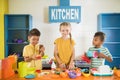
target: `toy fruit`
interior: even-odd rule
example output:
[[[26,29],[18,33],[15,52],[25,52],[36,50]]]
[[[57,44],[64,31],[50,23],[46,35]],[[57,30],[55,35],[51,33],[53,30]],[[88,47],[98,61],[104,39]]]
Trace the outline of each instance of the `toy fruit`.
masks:
[[[60,75],[60,72],[59,71],[55,71],[55,74]]]
[[[77,76],[78,75],[74,72],[72,71],[71,70],[68,74],[70,78],[76,78]]]
[[[78,71],[77,76],[81,76],[81,72],[79,72]]]
[[[41,59],[41,55],[37,55],[36,57],[37,59]]]
[[[34,72],[40,73],[41,71],[42,70],[37,70]]]
[[[80,68],[76,68],[75,70],[76,72],[80,72]]]
[[[66,78],[68,74],[65,72],[61,72],[60,75],[62,78]]]

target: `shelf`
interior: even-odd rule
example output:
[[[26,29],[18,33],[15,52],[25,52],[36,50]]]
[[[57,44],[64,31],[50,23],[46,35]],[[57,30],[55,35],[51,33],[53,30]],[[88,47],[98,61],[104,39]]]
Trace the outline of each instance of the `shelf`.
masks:
[[[120,58],[120,57],[113,56],[115,57],[112,58]]]
[[[103,42],[106,44],[120,44],[120,42]]]
[[[27,42],[28,43],[15,43],[9,42],[6,44],[16,45],[20,44],[18,45],[23,45],[24,44],[25,45],[29,43]]]
[[[115,67],[113,66],[120,67],[119,64],[120,64],[119,60],[120,62],[120,53],[119,55],[120,51],[120,35],[119,37],[120,31],[120,13],[101,13],[103,14],[99,14],[98,19],[98,31],[101,31],[105,33],[106,35],[106,39],[103,45],[105,47],[107,47],[113,57],[113,61],[111,62],[109,62],[105,61],[105,64],[110,66],[111,67]]]
[[[29,30],[29,28],[8,28],[8,30]]]
[[[29,30],[31,29],[32,25],[32,16],[28,14],[7,14],[4,16],[5,24],[4,22],[5,26],[4,30],[5,34],[5,56],[6,58],[9,54],[14,53],[21,53],[21,57],[22,55],[24,46],[27,45],[28,45],[27,39],[28,39]],[[14,41],[15,39],[19,39],[17,40],[21,39],[23,41]],[[20,43],[17,43],[18,42]]]
[[[111,30],[116,29],[120,29],[120,27],[107,27],[105,28],[101,28],[99,29],[104,30],[113,29]]]

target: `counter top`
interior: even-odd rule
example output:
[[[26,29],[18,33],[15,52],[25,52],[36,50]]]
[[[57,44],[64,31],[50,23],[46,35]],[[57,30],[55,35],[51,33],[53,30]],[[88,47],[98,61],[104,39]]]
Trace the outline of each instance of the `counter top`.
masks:
[[[61,76],[54,74],[45,74],[47,75],[39,76],[39,74],[36,78],[32,79],[26,79],[29,80],[120,80],[120,77],[114,76],[116,75],[110,76],[95,76],[91,75],[88,77],[84,77],[83,75],[74,79],[70,79],[69,77],[63,78]],[[19,74],[16,74],[8,79],[3,79],[6,80],[27,80],[24,78],[22,78],[17,75]],[[43,72],[45,71],[46,73],[45,69]],[[51,72],[49,71],[48,71],[47,72]],[[2,78],[1,80],[3,80]]]

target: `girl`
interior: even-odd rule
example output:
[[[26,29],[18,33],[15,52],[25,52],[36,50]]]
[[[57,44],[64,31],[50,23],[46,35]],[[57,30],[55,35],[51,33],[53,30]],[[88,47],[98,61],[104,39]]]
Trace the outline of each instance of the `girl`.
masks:
[[[74,46],[75,44],[73,39],[72,41],[71,30],[71,24],[66,22],[64,22],[60,24],[60,29],[59,29],[62,36],[61,37],[56,39],[54,43],[55,44],[54,49],[54,57],[56,58],[57,62],[59,68],[66,68],[70,69],[74,68],[74,64],[73,63],[75,62],[73,62],[75,55],[75,51]]]

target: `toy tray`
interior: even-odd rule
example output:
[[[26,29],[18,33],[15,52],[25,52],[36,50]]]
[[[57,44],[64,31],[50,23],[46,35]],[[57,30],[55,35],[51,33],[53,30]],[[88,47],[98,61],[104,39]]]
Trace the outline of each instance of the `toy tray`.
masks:
[[[112,76],[113,75],[113,71],[112,71],[109,73],[99,73],[98,71],[94,71],[91,73],[95,76]]]

